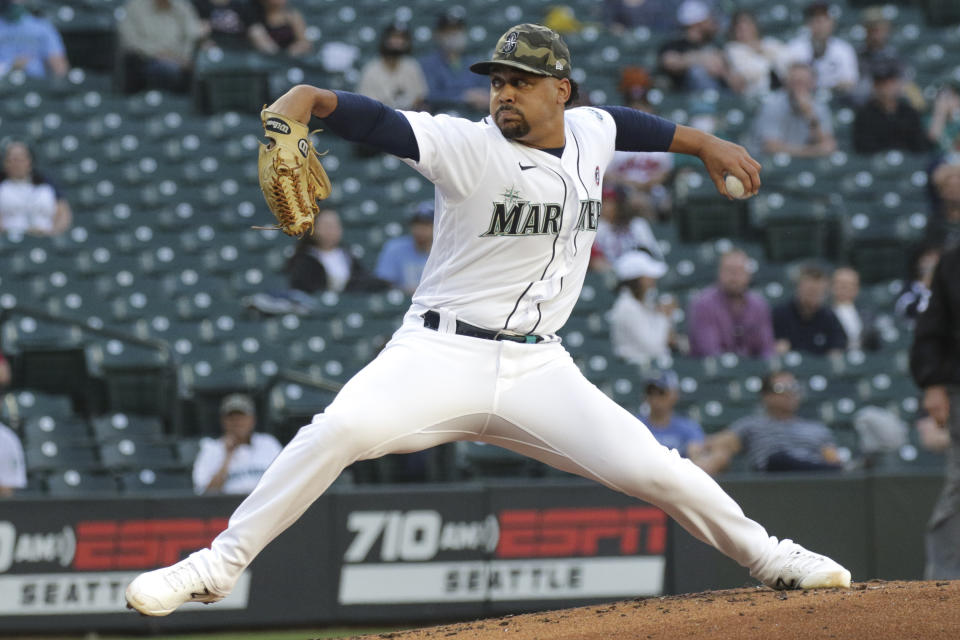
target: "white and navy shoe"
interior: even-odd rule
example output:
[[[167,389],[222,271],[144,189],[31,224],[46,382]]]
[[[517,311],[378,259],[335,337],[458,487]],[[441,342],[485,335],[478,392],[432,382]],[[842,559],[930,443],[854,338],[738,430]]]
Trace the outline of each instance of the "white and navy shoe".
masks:
[[[812,552],[786,538],[778,543],[777,556],[774,560],[771,575],[761,580],[768,586],[776,590],[830,588],[849,588],[851,583],[851,572],[830,558]]]
[[[127,586],[125,593],[128,608],[134,609],[146,616],[166,616],[186,602],[199,602],[208,604],[221,600],[224,596],[216,594],[205,584],[189,557],[171,566],[141,574]]]

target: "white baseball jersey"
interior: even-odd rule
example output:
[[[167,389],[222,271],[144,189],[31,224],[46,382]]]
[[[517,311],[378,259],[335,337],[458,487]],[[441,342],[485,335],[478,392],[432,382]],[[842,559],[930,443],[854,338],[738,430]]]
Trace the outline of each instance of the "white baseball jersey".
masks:
[[[261,433],[252,433],[250,444],[242,444],[237,446],[228,465],[228,474],[221,491],[227,494],[248,494],[256,485],[262,475],[280,452],[281,446],[273,435]],[[204,438],[193,467],[194,490],[198,495],[203,493],[213,477],[222,466],[226,455],[226,448],[222,439]]]
[[[561,157],[506,139],[490,118],[475,122],[443,115],[403,112],[413,128],[420,150],[420,161],[404,160],[436,185],[436,209],[433,247],[413,299],[414,310],[446,309],[470,324],[494,330],[502,329],[518,333],[553,334],[564,325],[580,293],[599,219],[603,175],[613,156],[616,127],[610,114],[597,108],[582,107],[565,111],[565,147]]]
[[[23,449],[17,435],[8,427],[0,422],[0,487],[19,488],[24,488],[27,484],[26,467]]]

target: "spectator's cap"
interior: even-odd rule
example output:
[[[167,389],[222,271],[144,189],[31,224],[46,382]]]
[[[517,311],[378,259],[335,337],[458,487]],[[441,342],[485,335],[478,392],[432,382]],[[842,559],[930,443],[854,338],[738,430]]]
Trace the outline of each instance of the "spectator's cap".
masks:
[[[453,6],[438,15],[435,29],[440,30],[456,28],[464,28],[465,24],[466,12],[464,8],[460,6]]]
[[[220,407],[220,415],[225,416],[234,413],[242,413],[246,415],[255,415],[255,406],[253,401],[249,396],[239,393],[235,393],[227,396],[222,400]]]
[[[687,27],[708,20],[711,16],[709,7],[705,3],[700,0],[685,0],[680,6],[677,13],[677,20],[682,26]]]
[[[494,65],[503,65],[538,75],[560,78],[569,78],[571,69],[569,49],[558,33],[542,25],[527,23],[510,27],[498,40],[491,60],[478,62],[471,65],[470,70],[477,74],[488,75]]]
[[[619,257],[614,264],[614,271],[619,280],[624,282],[643,277],[661,278],[666,272],[668,267],[665,263],[654,258],[649,253],[642,251],[630,251]]]
[[[652,387],[662,391],[670,391],[679,389],[679,379],[677,374],[671,370],[666,370],[657,373],[647,378],[644,385],[645,391],[649,391]]]
[[[408,218],[409,224],[421,222],[428,223],[433,223],[434,219],[435,209],[434,200],[428,200],[420,203],[413,209]]]
[[[903,77],[903,68],[901,63],[895,58],[889,57],[876,61],[871,67],[871,76],[874,81],[881,81]]]
[[[870,25],[879,23],[890,22],[883,7],[879,6],[872,6],[864,9],[861,14],[861,20],[864,25]]]
[[[808,19],[814,16],[823,14],[830,15],[830,3],[822,0],[816,0],[805,7],[804,12],[804,18]]]

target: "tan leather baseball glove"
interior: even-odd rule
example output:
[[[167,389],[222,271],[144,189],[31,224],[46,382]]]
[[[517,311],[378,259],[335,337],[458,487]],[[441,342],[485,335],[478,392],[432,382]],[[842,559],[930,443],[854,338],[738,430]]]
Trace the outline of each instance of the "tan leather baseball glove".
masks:
[[[318,200],[323,200],[331,195],[331,183],[319,160],[319,155],[311,143],[307,126],[283,115],[263,109],[260,114],[266,135],[271,141],[270,145],[261,143],[258,156],[259,181],[268,206],[277,219],[276,228],[289,235],[298,237],[312,232],[315,218],[319,210]]]

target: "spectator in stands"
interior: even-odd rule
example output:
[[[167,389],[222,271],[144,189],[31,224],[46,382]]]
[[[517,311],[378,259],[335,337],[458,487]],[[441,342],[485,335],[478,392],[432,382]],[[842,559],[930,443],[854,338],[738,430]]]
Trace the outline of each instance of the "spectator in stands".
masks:
[[[380,101],[393,108],[407,110],[420,110],[427,95],[427,83],[418,61],[410,55],[412,45],[410,31],[405,25],[395,24],[387,27],[382,33],[379,45],[379,56],[367,62],[361,71],[357,92]]]
[[[911,271],[908,289],[902,293],[896,302],[895,309],[896,315],[905,319],[911,328],[917,317],[921,313],[927,308],[934,271],[939,260],[941,251],[939,245],[924,245],[916,252],[911,264]]]
[[[667,42],[660,48],[658,56],[660,71],[669,78],[674,89],[684,91],[719,90],[728,85],[729,70],[722,52],[714,43],[716,32],[716,25],[709,7],[701,0],[684,0],[677,11],[677,19],[683,30],[682,36],[675,40]]]
[[[825,304],[829,281],[826,273],[816,265],[808,265],[801,268],[793,297],[773,310],[773,321],[776,350],[781,353],[796,351],[818,355],[842,351],[847,346],[847,339],[842,326],[833,311]]]
[[[419,284],[433,242],[434,202],[431,200],[420,203],[409,218],[409,234],[389,240],[384,245],[378,258],[374,273],[380,279],[390,283],[410,296]]]
[[[612,308],[609,316],[612,345],[614,354],[628,362],[644,364],[670,353],[672,342],[676,340],[672,315],[675,308],[675,303],[658,301],[656,293],[656,281],[667,272],[666,264],[643,251],[631,251],[618,258],[614,264],[614,271],[619,281],[620,293]]]
[[[668,448],[676,450],[681,456],[689,458],[699,465],[704,451],[703,443],[705,436],[702,428],[696,421],[676,413],[675,408],[679,398],[679,379],[675,372],[668,370],[649,378],[645,385],[645,398],[648,411],[638,416],[649,429],[660,444]]]
[[[853,267],[840,267],[835,270],[832,276],[831,292],[832,296],[832,310],[843,328],[847,341],[847,349],[876,350],[881,346],[879,332],[875,323],[875,315],[871,312],[858,306],[857,301],[860,289],[860,275]]]
[[[670,216],[672,204],[669,190],[666,184],[674,169],[674,154],[663,152],[615,152],[612,163],[608,166],[604,184],[609,187],[618,187],[623,190],[625,206],[651,219],[666,219]],[[626,67],[621,71],[620,88],[624,105],[655,114],[655,110],[648,100],[648,92],[654,82],[644,67]]]
[[[948,431],[951,436],[945,485],[929,522],[926,544],[927,560],[925,575],[926,579],[960,579],[960,277],[960,246],[943,253],[934,273],[928,308],[917,318],[910,360],[911,373],[917,385],[924,390],[924,408],[941,429]]]
[[[207,35],[202,43],[203,47],[216,46],[227,49],[243,49],[251,45],[251,29],[257,21],[257,16],[251,0],[193,0],[202,25],[203,33]]]
[[[27,484],[25,457],[21,443],[15,432],[4,424],[0,423],[0,499],[13,496],[15,490],[25,488]]]
[[[58,189],[41,174],[34,169],[32,155],[28,147],[23,142],[9,142],[3,151],[3,169],[0,173],[0,232],[15,234],[26,234],[52,236],[61,234],[71,226],[72,212],[70,206]]]
[[[733,249],[723,254],[719,262],[716,284],[707,288],[690,302],[687,318],[691,355],[697,357],[714,356],[726,353],[733,353],[741,357],[756,358],[768,358],[774,355],[774,342],[771,312],[766,300],[759,294],[749,290],[751,276],[749,268],[750,259],[743,250]]]
[[[659,261],[663,262],[663,256],[649,223],[646,219],[638,215],[636,210],[632,209],[626,198],[626,191],[621,187],[609,187],[603,189],[599,224],[593,247],[594,252],[591,261],[591,267],[600,271],[608,271],[621,256],[633,250],[643,250]]]
[[[960,244],[960,160],[942,163],[933,170],[932,177],[935,199],[935,206],[933,214],[928,223],[928,232],[931,238],[935,238],[940,240],[944,249],[949,249]]]
[[[8,361],[2,352],[0,352],[0,393],[11,384],[11,369]]]
[[[545,14],[542,24],[562,35],[576,34],[583,30],[583,23],[577,19],[574,8],[567,5],[556,5],[550,7]]]
[[[190,87],[194,52],[204,33],[202,24],[192,4],[186,0],[127,0],[118,27],[124,67],[124,87],[127,92],[136,92],[148,88],[156,88],[185,93]]]
[[[69,68],[63,41],[58,31],[48,19],[32,14],[25,5],[24,0],[0,0],[0,78],[13,70],[23,70],[26,75],[34,77],[42,77],[50,74],[57,77],[65,76]]]
[[[817,83],[815,88],[828,90],[843,95],[853,91],[859,80],[858,60],[855,50],[848,42],[834,36],[835,22],[831,14],[829,3],[817,0],[806,7],[804,13],[807,28],[805,32],[788,43],[785,58],[789,63],[802,62],[812,65]]]
[[[256,48],[262,53],[271,54],[285,53],[290,56],[299,57],[310,53],[312,46],[306,35],[306,23],[300,11],[288,5],[287,0],[259,0],[257,11],[258,22],[253,25],[250,34]]]
[[[938,93],[934,103],[927,131],[928,137],[937,148],[944,154],[956,153],[960,152],[960,82],[949,82],[942,87]]]
[[[437,46],[431,53],[421,59],[420,63],[428,85],[427,100],[433,110],[456,109],[466,107],[485,112],[489,107],[489,92],[488,81],[483,76],[470,72],[469,67],[472,61],[463,59],[469,41],[465,20],[466,13],[462,7],[455,6],[440,14],[433,31],[433,38]]]
[[[320,291],[365,291],[382,290],[390,286],[369,273],[357,259],[340,246],[343,231],[338,213],[331,209],[323,209],[318,214],[315,221],[313,233],[302,237],[286,266],[291,288],[307,293],[314,293]]]
[[[733,457],[742,451],[746,456],[752,469],[767,472],[790,471],[835,471],[843,468],[830,429],[822,423],[803,419],[796,414],[802,398],[801,386],[790,372],[781,371],[769,374],[764,378],[761,389],[762,411],[734,422],[729,428],[707,437],[705,445],[708,454],[715,457],[721,470],[726,468]]]
[[[275,437],[269,434],[254,432],[256,421],[255,407],[251,398],[243,394],[236,393],[224,397],[219,408],[222,434],[218,439],[204,438],[201,442],[199,451],[193,467],[193,477],[194,489],[197,494],[246,494],[252,490],[282,447]]]
[[[924,110],[924,101],[922,92],[911,79],[915,75],[913,70],[906,64],[897,50],[890,42],[891,25],[883,7],[875,6],[864,8],[861,21],[864,28],[865,35],[863,44],[857,53],[858,61],[859,80],[853,96],[855,104],[861,105],[871,98],[873,91],[873,80],[876,70],[889,66],[889,61],[894,60],[903,66],[904,94],[913,107],[919,110]]]
[[[903,93],[902,67],[895,59],[888,59],[885,64],[877,63],[873,64],[873,91],[869,100],[862,106],[857,109],[853,127],[853,144],[855,152],[867,154],[891,150],[898,150],[917,153],[927,151],[931,146],[921,119],[920,113],[912,106]]]
[[[739,10],[732,16],[729,38],[724,48],[724,52],[730,69],[731,87],[749,99],[761,99],[780,84],[778,76],[784,53],[784,44],[779,40],[770,36],[763,37],[751,12],[746,10]]]
[[[603,14],[604,23],[613,34],[620,35],[626,31],[635,29],[642,26],[661,33],[673,30],[677,27],[677,16],[675,5],[670,2],[661,2],[646,0],[604,0]]]
[[[784,88],[768,95],[756,116],[752,133],[754,153],[783,153],[799,157],[812,157],[828,155],[836,149],[831,113],[826,103],[816,97],[814,91],[814,71],[807,63],[792,63],[788,69]]]

